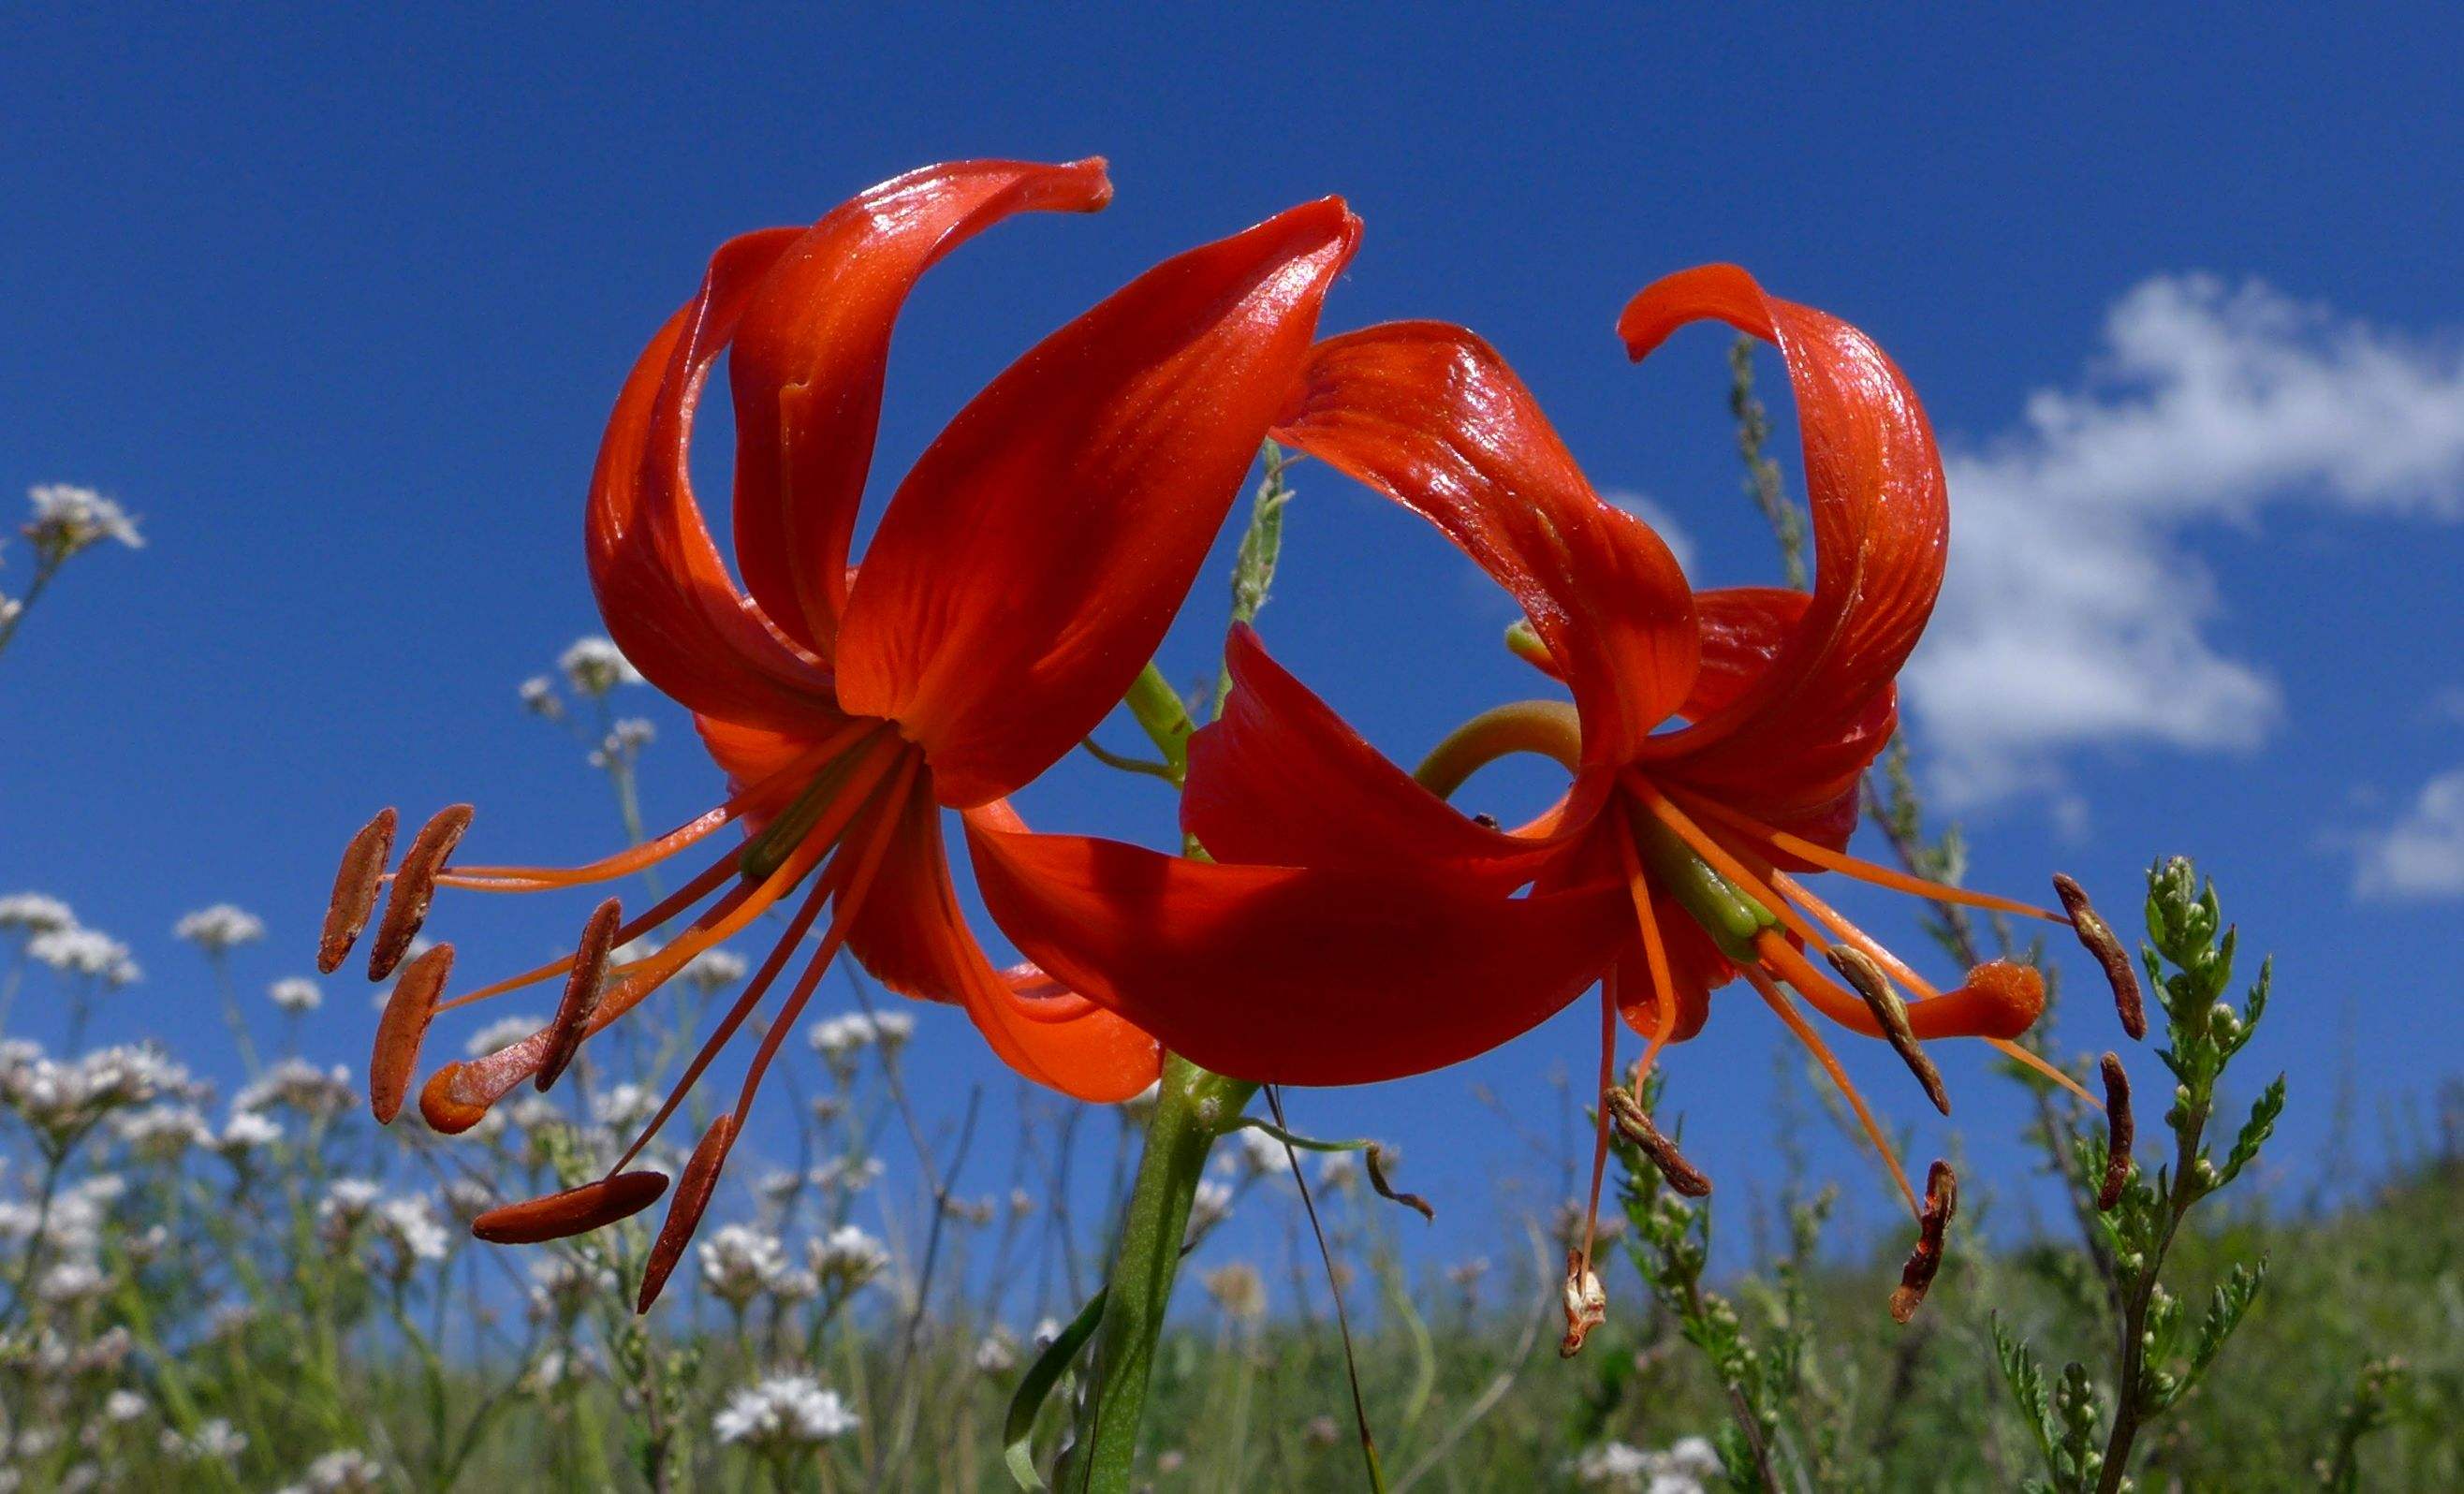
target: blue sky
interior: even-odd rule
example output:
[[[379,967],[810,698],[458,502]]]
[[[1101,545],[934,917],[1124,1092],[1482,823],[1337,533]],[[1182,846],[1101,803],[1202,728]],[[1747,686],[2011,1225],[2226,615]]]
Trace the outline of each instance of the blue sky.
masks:
[[[1522,369],[1597,483],[1665,515],[1702,583],[1772,575],[1768,542],[1738,494],[1719,334],[1690,332],[1637,371],[1609,332],[1623,297],[1662,272],[1719,257],[1867,328],[1910,372],[1950,453],[1956,553],[1940,624],[1909,676],[1910,716],[1930,785],[1968,824],[1976,884],[2035,896],[2058,866],[2125,911],[2150,856],[2191,850],[2218,876],[2253,947],[2278,952],[2278,1005],[2248,1063],[2295,1070],[2281,1166],[2298,1186],[2329,1155],[2333,1094],[2354,1085],[2353,1144],[2373,1156],[2454,1067],[2459,1022],[2439,978],[2464,953],[2464,312],[2444,248],[2464,231],[2464,154],[2451,129],[2452,16],[2240,11],[2234,24],[2072,13],[2060,30],[1796,14],[1569,13],[1514,33],[1476,10],[1022,18],[922,12],[859,21],[774,13],[194,12],[91,7],[0,21],[0,179],[13,224],[0,243],[0,485],[91,484],[141,514],[148,547],[81,559],[0,663],[0,890],[42,889],[133,945],[152,975],[99,1020],[229,1066],[196,962],[168,934],[180,912],[226,899],[261,912],[275,937],[242,959],[250,988],[303,969],[337,847],[376,804],[475,801],[490,859],[577,857],[607,844],[608,804],[571,743],[517,710],[513,689],[596,624],[580,558],[579,503],[601,423],[624,367],[725,234],[815,217],[850,191],[921,163],[965,155],[1110,156],[1119,195],[1104,215],[1015,223],[936,270],[901,329],[877,471],[893,476],[977,385],[1033,340],[1156,258],[1313,195],[1346,193],[1368,228],[1327,325],[1436,315],[1479,327]],[[1305,472],[1267,635],[1277,653],[1398,757],[1533,681],[1495,647],[1509,605],[1437,538],[1331,476]],[[1531,1125],[1556,1124],[1551,1070],[1588,1066],[1584,1016],[1573,1015],[1478,1063],[1401,1086],[1295,1096],[1298,1124],[1399,1140],[1453,1249],[1492,1236],[1503,1177],[1554,1190],[1474,1085]],[[1773,1178],[1773,1024],[1734,997],[1673,1070],[1696,1160],[1724,1177]],[[1039,824],[1165,839],[1161,792],[1076,763],[1025,797]],[[516,900],[441,913],[472,971],[564,948],[583,911]],[[2016,1095],[1969,1054],[1948,1056],[1970,1156],[2021,1193]],[[674,821],[709,802],[716,781],[673,711],[642,691],[623,707],[664,729],[644,768],[651,819]],[[928,1011],[920,1062],[936,1091],[997,1074],[954,1015]],[[1201,583],[1166,663],[1194,679],[1221,627],[1221,567]],[[311,1048],[358,1063],[369,1019],[339,981]],[[1928,1153],[1944,1139],[1884,1054],[1857,1062]],[[1815,1160],[1882,1219],[1869,1166],[1827,1139]],[[2064,1039],[2105,1046],[2111,1019],[2080,1000]],[[1848,898],[1890,929],[1908,927],[1890,900]],[[23,585],[25,548],[9,545],[0,592]],[[16,1024],[55,1031],[30,997]]]

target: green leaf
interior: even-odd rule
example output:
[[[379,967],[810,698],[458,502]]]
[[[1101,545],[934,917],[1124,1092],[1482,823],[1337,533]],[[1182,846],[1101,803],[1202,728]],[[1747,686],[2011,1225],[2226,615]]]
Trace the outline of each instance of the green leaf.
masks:
[[[1045,1401],[1100,1325],[1109,1293],[1109,1288],[1099,1289],[1054,1340],[1029,1363],[1011,1397],[1003,1422],[1004,1463],[1020,1489],[1041,1494],[1047,1489],[1035,1464],[1032,1447],[1033,1430]]]

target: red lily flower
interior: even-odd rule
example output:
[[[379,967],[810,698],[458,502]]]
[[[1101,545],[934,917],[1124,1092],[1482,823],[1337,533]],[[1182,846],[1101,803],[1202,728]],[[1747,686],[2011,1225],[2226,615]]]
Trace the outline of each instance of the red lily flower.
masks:
[[[437,1005],[423,997],[378,1053],[377,1109],[398,1104],[427,1015],[562,974],[567,1006],[551,1027],[481,1060],[446,1065],[420,1097],[431,1125],[458,1131],[526,1077],[551,1082],[578,1043],[622,1017],[691,960],[806,884],[784,933],[633,1150],[635,1153],[741,1025],[827,906],[824,936],[755,1054],[735,1109],[706,1139],[670,1220],[695,1212],[775,1051],[842,945],[899,992],[961,1003],[1000,1057],[1026,1077],[1089,1101],[1128,1098],[1156,1077],[1156,1043],[1130,1022],[1026,971],[998,974],[964,925],[940,838],[944,808],[1018,829],[1002,800],[1071,748],[1113,707],[1162,637],[1310,344],[1323,296],[1356,246],[1358,224],[1337,198],[1310,203],[1159,265],[1030,350],[956,416],[896,490],[858,572],[847,564],[897,312],[921,273],[976,232],[1018,211],[1100,209],[1111,194],[1102,161],[1057,165],[979,161],[923,169],[866,191],[810,227],[746,233],[717,250],[701,289],[650,341],[620,394],[591,485],[586,533],[591,576],[608,632],[647,679],[689,709],[732,787],[727,802],[651,842],[583,867],[442,866],[460,823],[425,832],[398,873],[371,975],[387,973],[438,885],[505,892],[567,888],[620,879],[737,824],[749,834],[665,902],[620,926],[607,912],[570,958]],[[687,475],[693,408],[708,372],[729,351],[737,436],[734,503],[740,591],[707,530]],[[365,919],[385,848],[357,843],[338,890],[328,969]],[[546,1212],[561,1233],[647,1206],[657,1191],[609,1182]],[[606,968],[606,952],[713,898],[682,933],[647,958]],[[539,1217],[494,1221],[499,1235],[535,1237]]]
[[[1240,628],[1229,641],[1234,688],[1224,717],[1193,740],[1183,824],[1227,868],[1200,868],[1094,841],[978,835],[987,906],[1021,947],[1058,976],[1200,1064],[1252,1080],[1331,1084],[1389,1079],[1469,1058],[1547,1018],[1596,978],[1623,1019],[1659,1047],[1701,1028],[1709,992],[1742,976],[1845,1087],[1845,1077],[1793,998],[1856,1032],[1888,1038],[1925,1075],[1921,1039],[1976,1035],[2010,1045],[2042,1009],[2042,982],[2032,969],[1995,962],[1942,993],[1806,889],[1806,872],[1835,871],[1933,898],[2061,920],[2029,905],[1932,884],[1846,856],[1861,776],[1895,730],[1894,678],[1927,620],[1942,578],[1947,513],[1938,452],[1913,390],[1877,345],[1846,322],[1767,295],[1743,270],[1714,265],[1663,279],[1633,299],[1618,329],[1638,360],[1683,322],[1712,318],[1776,344],[1787,362],[1800,416],[1817,565],[1815,590],[1693,590],[1650,527],[1597,497],[1521,382],[1479,338],[1443,323],[1395,323],[1320,343],[1273,433],[1426,517],[1517,597],[1537,640],[1524,651],[1570,687],[1573,702],[1513,706],[1471,722],[1413,776],[1381,757]],[[1550,754],[1573,775],[1567,797],[1532,824],[1508,831],[1463,815],[1444,801],[1472,770],[1510,750]],[[1387,880],[1379,916],[1306,909],[1280,930],[1252,911],[1273,892],[1274,868]],[[1471,960],[1407,910],[1438,899],[1478,939],[1507,938],[1505,909],[1547,901],[1572,910],[1553,930]],[[1396,996],[1378,1004],[1306,974],[1332,951]],[[1829,956],[1853,994],[1808,955]]]

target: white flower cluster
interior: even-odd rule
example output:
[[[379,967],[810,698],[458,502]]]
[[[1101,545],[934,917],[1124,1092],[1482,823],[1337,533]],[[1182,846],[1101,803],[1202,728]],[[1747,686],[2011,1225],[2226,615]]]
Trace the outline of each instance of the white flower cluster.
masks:
[[[604,637],[590,636],[578,639],[563,651],[557,663],[575,692],[588,698],[602,698],[620,685],[643,684],[643,677],[611,641]]]
[[[825,1444],[856,1429],[860,1419],[838,1395],[808,1375],[784,1375],[768,1378],[734,1393],[713,1422],[720,1442],[744,1445],[771,1455],[783,1455]]]
[[[870,1016],[860,1012],[843,1014],[816,1022],[807,1031],[808,1040],[815,1051],[835,1068],[850,1067],[859,1052],[877,1044],[887,1052],[895,1050],[913,1036],[913,1019],[909,1014],[891,1011]]]
[[[1702,1437],[1687,1437],[1663,1451],[1650,1451],[1614,1440],[1593,1447],[1574,1459],[1569,1470],[1579,1487],[1623,1491],[1627,1494],[1701,1494],[1723,1479],[1722,1465],[1713,1445]]]
[[[649,719],[628,717],[615,721],[599,747],[588,755],[589,764],[595,768],[605,768],[612,762],[629,762],[638,756],[640,749],[655,739],[655,727]]]
[[[237,1431],[227,1419],[216,1417],[201,1423],[193,1436],[184,1437],[176,1429],[166,1428],[161,1433],[160,1445],[164,1456],[176,1461],[233,1463],[249,1445],[246,1435]]]
[[[187,1103],[170,1102],[126,1110],[113,1117],[112,1128],[137,1160],[159,1163],[174,1162],[192,1146],[211,1146],[216,1137],[201,1110]]]
[[[207,1091],[156,1047],[121,1045],[95,1050],[72,1062],[53,1062],[33,1044],[13,1040],[0,1044],[0,1106],[15,1113],[33,1129],[57,1139],[77,1133],[111,1113],[165,1097],[201,1099]]]
[[[814,1168],[807,1177],[810,1183],[820,1190],[851,1193],[860,1192],[880,1179],[886,1173],[885,1163],[878,1157],[841,1156],[832,1158]]]
[[[37,891],[0,895],[0,931],[17,931],[30,936],[77,928],[77,922],[69,905],[57,898]]]
[[[421,1263],[444,1259],[450,1241],[430,1199],[421,1194],[387,1197],[378,1184],[364,1178],[335,1179],[318,1204],[317,1219],[320,1241],[337,1252],[355,1246],[367,1250],[373,1268],[389,1279],[406,1280]]]
[[[107,538],[132,549],[144,545],[134,519],[115,501],[91,489],[68,484],[42,484],[29,489],[33,516],[24,531],[44,557],[57,560]]]
[[[741,956],[723,948],[712,948],[695,955],[681,970],[679,978],[697,990],[709,994],[736,985],[743,979],[748,971],[748,963]]]
[[[741,1224],[730,1224],[720,1228],[698,1247],[701,1278],[716,1297],[739,1311],[771,1286],[786,1269],[785,1248],[778,1238]]]
[[[16,927],[30,935],[24,951],[29,959],[63,974],[97,979],[116,990],[143,979],[143,972],[125,944],[77,923],[66,904],[40,894],[21,894],[4,901],[14,906],[0,921],[0,928]]]
[[[342,1449],[322,1455],[312,1462],[299,1483],[286,1486],[277,1494],[373,1494],[385,1486],[386,1470],[384,1464],[356,1450]]]
[[[293,977],[275,981],[268,988],[268,997],[278,1009],[291,1014],[303,1014],[316,1011],[321,1006],[323,997],[321,988],[315,979],[303,977]]]
[[[519,699],[525,711],[550,720],[561,719],[564,705],[556,692],[552,680],[543,674],[525,679],[517,689]]]
[[[267,932],[263,921],[255,915],[231,904],[221,903],[189,912],[179,919],[173,931],[178,938],[194,943],[209,955],[219,955],[238,946],[261,940]]]
[[[843,1296],[868,1284],[889,1266],[891,1256],[884,1242],[855,1225],[844,1225],[807,1242],[808,1261],[815,1275],[837,1296]]]
[[[297,1057],[281,1060],[233,1098],[233,1111],[258,1111],[286,1107],[313,1119],[330,1119],[353,1108],[358,1102],[345,1066],[338,1065],[326,1070]]]
[[[536,1035],[546,1023],[543,1020],[526,1015],[508,1015],[493,1022],[473,1033],[466,1044],[466,1054],[473,1058],[480,1058]]]

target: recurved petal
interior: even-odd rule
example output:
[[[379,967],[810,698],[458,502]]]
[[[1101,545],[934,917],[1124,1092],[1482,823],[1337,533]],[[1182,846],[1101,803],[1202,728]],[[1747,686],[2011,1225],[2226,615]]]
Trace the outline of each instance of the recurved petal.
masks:
[[[1622,887],[1515,899],[1409,875],[1208,864],[1099,839],[997,831],[973,821],[968,827],[979,887],[997,921],[1025,954],[1069,986],[1155,1034],[1169,1048],[1217,1071],[1264,1082],[1350,1084],[1395,1078],[1461,1061],[1503,1043],[1550,1017],[1600,974],[1631,921]]]
[[[1217,861],[1371,870],[1402,862],[1437,874],[1463,876],[1502,894],[1531,879],[1559,842],[1555,835],[1524,837],[1487,828],[1454,809],[1366,742],[1309,690],[1269,656],[1252,629],[1239,626],[1228,639],[1226,656],[1233,686],[1221,716],[1192,738],[1181,823]]]
[[[949,872],[936,802],[917,794],[891,843],[849,934],[849,948],[880,980],[903,994],[960,1004],[1002,1062],[1034,1082],[1090,1102],[1111,1103],[1135,1094],[1155,1079],[1161,1065],[1155,1039],[1116,1016],[1058,985],[995,970],[968,928]],[[1018,824],[1004,804],[992,812],[1005,824]]]
[[[1619,333],[1638,361],[1687,321],[1711,318],[1775,343],[1786,362],[1798,412],[1816,560],[1814,598],[1762,670],[1719,710],[1653,745],[1657,759],[1702,754],[1704,780],[1749,778],[1763,754],[1808,737],[1849,738],[1879,752],[1882,740],[1866,729],[1930,615],[1943,575],[1948,513],[1941,462],[1925,415],[1911,386],[1881,348],[1857,328],[1814,309],[1771,297],[1741,268],[1713,264],[1671,275],[1638,294],[1619,319]],[[1799,778],[1836,777],[1836,752],[1820,763],[1790,770]],[[1796,791],[1799,798],[1822,798],[1825,785],[1808,782]]]
[[[1003,796],[1069,750],[1116,703],[1160,640],[1239,488],[1280,400],[1305,357],[1326,289],[1354,250],[1358,225],[1339,200],[1323,199],[1161,264],[1029,351],[963,409],[916,464],[887,510],[846,605],[837,658],[839,696],[849,711],[891,718],[926,751],[942,802],[963,807]]]
[[[692,711],[783,727],[803,721],[828,696],[827,671],[788,645],[737,589],[708,531],[689,478],[688,462],[693,409],[712,363],[724,348],[755,285],[803,231],[779,228],[731,239],[714,255],[701,291],[654,335],[627,378],[605,433],[587,505],[585,541],[593,587],[609,635],[649,681]]]
[[[1404,322],[1339,336],[1319,343],[1275,434],[1425,516],[1518,599],[1581,710],[1586,762],[1605,765],[1628,761],[1646,736],[1684,699],[1695,673],[1696,630],[1689,589],[1669,549],[1646,524],[1598,498],[1528,390],[1492,348],[1465,329],[1440,322]]]
[[[1020,211],[1093,211],[1109,203],[1111,188],[1100,158],[1063,165],[978,160],[925,167],[874,187],[833,210],[794,241],[768,271],[737,328],[729,363],[737,430],[734,541],[746,587],[767,616],[797,643],[827,658],[846,594],[849,542],[873,450],[892,330],[905,300],[926,270],[976,233]]]

